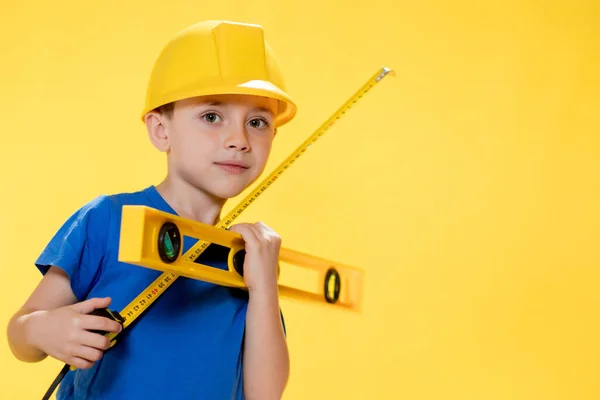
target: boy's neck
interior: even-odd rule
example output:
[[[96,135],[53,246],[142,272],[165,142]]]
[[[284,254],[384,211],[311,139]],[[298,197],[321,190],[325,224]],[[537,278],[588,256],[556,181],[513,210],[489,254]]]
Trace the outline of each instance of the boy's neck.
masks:
[[[217,198],[195,187],[180,179],[177,179],[169,175],[155,188],[164,199],[179,216],[196,221],[212,225],[217,224],[221,212],[226,200]]]

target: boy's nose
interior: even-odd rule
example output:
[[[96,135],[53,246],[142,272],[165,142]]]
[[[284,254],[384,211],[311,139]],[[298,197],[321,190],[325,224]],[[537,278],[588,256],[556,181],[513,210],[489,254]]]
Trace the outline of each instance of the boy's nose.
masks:
[[[229,149],[234,150],[247,151],[249,148],[250,147],[246,145],[239,143],[241,144],[235,143],[235,144],[233,143],[228,146]]]
[[[236,127],[230,130],[226,138],[225,145],[229,150],[247,151],[250,150],[249,142],[245,131],[242,128]]]

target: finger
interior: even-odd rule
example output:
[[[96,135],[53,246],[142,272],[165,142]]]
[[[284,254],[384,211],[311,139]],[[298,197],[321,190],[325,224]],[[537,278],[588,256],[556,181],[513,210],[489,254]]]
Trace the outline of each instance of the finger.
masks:
[[[259,221],[254,224],[259,228],[259,229],[270,233],[275,233],[275,232],[271,227],[264,223],[260,221]]]
[[[93,362],[83,359],[79,357],[70,357],[66,362],[71,366],[72,366],[78,369],[87,369],[93,366]]]
[[[255,228],[256,230],[263,238],[268,239],[273,238],[278,236],[276,232],[271,228],[265,224],[259,221],[255,224]]]
[[[92,315],[83,315],[79,317],[79,322],[78,326],[83,329],[88,330],[98,330],[117,333],[121,331],[122,327],[120,323],[111,319],[104,317]]]
[[[240,233],[240,230],[244,230],[251,224],[245,223],[240,223],[233,225],[228,228],[229,231],[234,232]]]
[[[91,347],[85,346],[78,346],[75,351],[74,356],[83,360],[93,363],[99,360],[103,355],[103,351]]]
[[[259,240],[259,236],[252,225],[243,223],[244,224],[240,224],[232,226],[230,230],[239,233],[242,237],[245,242],[249,244],[258,244]]]
[[[110,346],[110,340],[107,336],[100,334],[92,332],[82,331],[80,338],[80,344],[86,346],[97,349],[102,351],[107,350]]]
[[[279,246],[281,245],[281,237],[270,227],[263,223],[259,221],[255,225],[260,239],[264,242]]]
[[[104,298],[92,298],[75,304],[71,307],[76,311],[83,314],[88,314],[96,309],[101,308],[105,308],[109,306],[111,302],[111,297],[106,297]]]

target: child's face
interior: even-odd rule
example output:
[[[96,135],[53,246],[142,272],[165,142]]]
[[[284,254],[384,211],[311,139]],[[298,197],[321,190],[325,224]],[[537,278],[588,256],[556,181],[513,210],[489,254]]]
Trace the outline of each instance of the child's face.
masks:
[[[255,181],[265,168],[276,131],[274,127],[274,117],[277,111],[277,102],[271,99],[253,96],[231,95],[213,96],[189,99],[177,102],[171,120],[159,115],[153,124],[156,133],[150,133],[154,143],[159,149],[168,153],[169,173],[211,195],[223,199],[234,197]],[[157,136],[163,138],[157,141]]]

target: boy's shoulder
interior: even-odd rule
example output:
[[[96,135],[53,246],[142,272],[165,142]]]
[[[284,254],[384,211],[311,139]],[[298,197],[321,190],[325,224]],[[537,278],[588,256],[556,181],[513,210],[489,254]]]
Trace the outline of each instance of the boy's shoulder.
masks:
[[[107,211],[112,210],[120,210],[125,205],[143,205],[160,208],[161,209],[170,208],[162,198],[154,186],[149,186],[135,191],[120,192],[108,194],[100,194],[81,207],[82,211],[97,210]]]
[[[126,205],[143,205],[175,213],[162,198],[154,186],[150,186],[136,191],[99,195],[81,206],[66,219],[58,229],[42,251],[35,263],[41,273],[45,274],[52,265],[64,270],[71,280],[74,292],[82,300],[98,278],[102,270],[103,260],[113,259],[118,249],[122,207]]]
[[[108,223],[117,221],[121,213],[123,206],[130,205],[140,205],[155,208],[165,212],[176,213],[165,201],[158,192],[154,186],[149,186],[144,188],[133,191],[112,193],[110,194],[100,194],[84,204],[72,214],[66,222],[71,223],[76,222],[80,223],[85,220],[86,224],[98,222],[107,227]]]
[[[149,186],[142,189],[133,191],[99,195],[86,203],[78,209],[67,219],[56,233],[56,237],[70,237],[87,243],[105,252],[109,251],[119,239],[123,206],[132,205],[146,206],[170,213],[177,214],[162,197],[154,186]]]

